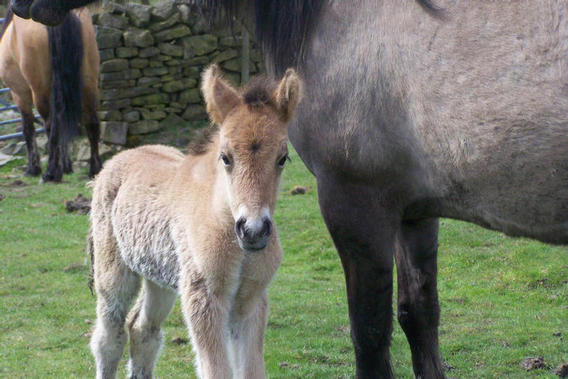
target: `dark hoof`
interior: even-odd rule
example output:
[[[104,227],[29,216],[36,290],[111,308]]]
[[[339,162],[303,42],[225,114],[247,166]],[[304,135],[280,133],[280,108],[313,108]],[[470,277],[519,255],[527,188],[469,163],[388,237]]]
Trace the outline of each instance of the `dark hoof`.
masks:
[[[56,26],[61,24],[64,20],[68,13],[68,11],[56,7],[57,2],[50,0],[36,0],[31,7],[30,13],[31,17],[34,21],[39,22],[45,25],[52,26]]]
[[[33,2],[33,0],[12,0],[11,3],[11,8],[14,14],[15,14],[20,17],[25,19],[29,19],[31,17],[30,14],[30,8]]]
[[[24,175],[27,176],[39,176],[41,173],[41,168],[38,166],[31,166],[33,167],[28,167]]]
[[[62,174],[55,174],[45,173],[42,177],[42,181],[45,182],[52,182],[57,183],[61,182],[62,178]]]
[[[93,159],[92,157],[90,161],[89,178],[93,178],[101,171],[102,167],[102,165],[100,159]]]

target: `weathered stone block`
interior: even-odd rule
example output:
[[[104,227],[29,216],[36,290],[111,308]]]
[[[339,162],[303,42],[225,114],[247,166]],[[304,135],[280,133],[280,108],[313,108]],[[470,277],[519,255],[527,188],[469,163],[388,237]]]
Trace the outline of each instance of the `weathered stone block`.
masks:
[[[110,48],[106,49],[100,49],[99,51],[100,61],[104,61],[115,58],[114,50],[113,48]]]
[[[203,66],[209,63],[210,59],[206,56],[198,56],[200,57],[186,58],[184,56],[184,59],[181,65],[185,67],[190,66]]]
[[[168,41],[181,38],[187,36],[191,34],[191,30],[187,25],[179,24],[173,27],[156,33],[154,35],[155,40],[159,42]]]
[[[184,55],[184,51],[183,47],[174,44],[168,43],[161,43],[158,45],[158,49],[159,47],[161,53],[170,56],[181,57]]]
[[[206,112],[204,107],[201,105],[195,104],[191,104],[186,108],[182,115],[182,118],[189,121],[204,120],[208,118],[208,116]]]
[[[107,110],[122,109],[128,107],[131,103],[131,99],[127,99],[112,100],[102,101],[100,107],[101,110]]]
[[[226,70],[236,72],[240,72],[241,70],[241,66],[240,59],[235,59],[237,58],[223,62],[221,65],[222,68]]]
[[[156,47],[152,46],[153,47],[148,47],[139,51],[139,57],[143,58],[147,58],[155,56],[159,54],[160,54],[160,50]]]
[[[145,5],[130,3],[126,8],[126,12],[129,17],[132,24],[138,27],[143,27],[148,25],[150,20],[151,12],[151,7]]]
[[[149,27],[150,31],[155,32],[157,32],[165,29],[171,27],[180,21],[180,15],[179,13],[175,13],[175,14],[164,21],[160,22],[152,23]]]
[[[128,123],[124,122],[110,121],[104,121],[100,123],[102,140],[106,143],[122,145],[126,144],[126,140],[128,125]]]
[[[163,119],[167,116],[165,112],[162,110],[154,110],[152,111],[147,109],[141,108],[140,111],[143,120],[158,120],[158,121]]]
[[[199,68],[194,66],[190,67],[185,67],[183,70],[183,75],[187,77],[198,78],[200,78],[201,72]]]
[[[135,135],[151,133],[156,131],[160,129],[160,123],[155,120],[143,120],[129,124],[128,130],[129,134]]]
[[[160,20],[165,20],[174,14],[176,10],[175,2],[170,0],[164,0],[154,5],[151,11],[151,15]]]
[[[166,65],[171,67],[176,66],[180,66],[182,63],[182,61],[178,59],[172,59],[170,60],[165,62]]]
[[[125,17],[118,15],[106,12],[99,14],[98,21],[98,25],[122,30],[127,28],[128,24],[128,20]]]
[[[96,37],[99,50],[100,49],[114,48],[117,47],[122,46],[122,31],[115,29],[104,27],[97,27],[97,33]]]
[[[101,73],[106,73],[120,71],[129,69],[128,68],[128,60],[124,59],[112,59],[101,63],[100,70]]]
[[[185,125],[186,124],[185,120],[178,116],[174,114],[170,114],[160,123],[161,127],[165,129],[177,129]]]
[[[119,47],[117,48],[116,49],[116,54],[118,58],[127,58],[134,57],[138,55],[138,48],[134,47]]]
[[[150,86],[159,83],[161,83],[161,78],[159,77],[143,77],[139,79],[137,83],[138,86]]]
[[[165,92],[169,93],[178,92],[185,89],[193,88],[196,86],[197,82],[195,79],[191,78],[186,78],[182,80],[176,80],[167,82],[162,86],[162,90]]]
[[[234,58],[238,56],[238,53],[236,49],[226,49],[214,57],[213,62],[220,63],[227,61]]]
[[[108,81],[101,81],[100,86],[103,89],[111,89],[126,88],[130,86],[129,81],[127,80],[122,80],[110,81],[106,80]]]
[[[153,94],[144,96],[137,97],[131,100],[131,104],[134,106],[144,106],[154,104],[159,104],[168,102],[168,98],[167,94],[155,93],[157,94]]]
[[[191,58],[195,56],[200,56],[205,55],[217,49],[217,36],[210,34],[206,34],[202,35],[194,36],[183,38],[182,41],[184,48],[184,58]]]
[[[129,61],[130,63],[130,67],[140,69],[147,67],[149,65],[149,61],[148,59],[140,58],[134,58]]]
[[[124,38],[124,42],[125,46],[130,47],[139,47],[144,48],[152,46],[154,43],[154,38],[150,31],[146,30],[136,29],[130,29],[123,33]]]
[[[182,104],[195,103],[201,103],[200,90],[196,88],[192,89],[186,90],[180,93],[179,97],[178,102]]]
[[[172,58],[171,56],[165,55],[160,54],[160,55],[157,56],[156,59],[161,62],[165,62],[171,60]]]
[[[129,123],[139,121],[140,119],[140,114],[138,111],[134,110],[128,110],[121,115],[124,121]]]
[[[147,68],[143,69],[144,76],[159,76],[168,74],[168,68],[166,67],[157,67],[153,68]]]

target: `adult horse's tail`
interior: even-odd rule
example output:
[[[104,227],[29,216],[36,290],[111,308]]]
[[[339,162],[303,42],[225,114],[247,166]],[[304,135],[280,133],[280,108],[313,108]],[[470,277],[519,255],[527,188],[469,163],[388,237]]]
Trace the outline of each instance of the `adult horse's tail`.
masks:
[[[69,166],[71,162],[65,162],[67,156],[66,151],[67,144],[71,138],[78,134],[82,111],[82,79],[81,72],[83,56],[83,45],[80,21],[76,15],[70,13],[61,25],[54,27],[47,27],[51,59],[52,79],[50,101],[49,120],[51,128],[50,135],[50,149],[59,149],[59,158],[64,166]],[[44,178],[58,181],[60,177],[60,170],[54,167],[53,178]],[[71,167],[64,167],[65,171],[69,171]],[[49,175],[50,167],[45,175]]]

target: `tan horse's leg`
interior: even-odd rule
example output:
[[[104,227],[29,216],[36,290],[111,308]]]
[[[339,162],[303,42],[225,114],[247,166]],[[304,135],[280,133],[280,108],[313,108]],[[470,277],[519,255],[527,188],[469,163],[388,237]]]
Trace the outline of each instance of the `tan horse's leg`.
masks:
[[[261,299],[256,304],[252,312],[241,315],[232,315],[230,323],[230,337],[229,350],[231,358],[233,370],[233,377],[237,379],[260,379],[265,378],[264,351],[264,339],[268,310],[268,301],[266,293],[263,293]]]
[[[132,301],[138,291],[140,284],[139,277],[125,266],[120,258],[117,244],[112,234],[112,227],[109,219],[100,225],[93,225],[94,269],[94,277],[97,296],[97,319],[94,331],[90,343],[91,350],[95,358],[96,366],[96,377],[102,379],[115,378],[119,362],[127,339],[124,327],[126,316]]]
[[[182,274],[180,288],[182,308],[189,330],[196,357],[196,368],[199,379],[228,379],[232,377],[230,364],[227,355],[227,338],[228,304],[224,304],[222,300],[215,296],[212,292],[208,290],[205,278],[197,273]]]
[[[169,289],[161,287],[148,280],[144,280],[143,290],[141,292],[136,303],[128,317],[128,326],[130,338],[129,378],[152,378],[153,371],[163,340],[163,336],[161,330],[161,325],[168,315],[177,298],[177,293]]]

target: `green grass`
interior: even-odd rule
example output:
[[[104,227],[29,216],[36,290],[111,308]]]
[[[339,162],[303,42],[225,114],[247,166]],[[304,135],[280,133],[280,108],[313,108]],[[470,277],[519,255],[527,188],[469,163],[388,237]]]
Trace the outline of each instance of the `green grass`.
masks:
[[[568,361],[568,253],[566,248],[553,247],[522,239],[511,239],[469,224],[442,219],[440,238],[439,285],[442,314],[440,336],[443,358],[453,369],[446,375],[459,378],[508,378],[531,377],[553,378],[552,369]],[[0,193],[6,197],[0,204],[0,377],[20,378],[73,377],[94,377],[94,364],[88,348],[88,338],[95,312],[95,300],[87,287],[88,270],[85,264],[84,244],[88,223],[87,216],[66,213],[62,202],[80,193],[91,195],[85,187],[86,170],[67,177],[61,185],[38,185],[38,178],[24,178],[19,167],[25,162],[19,159],[0,169]],[[285,254],[283,263],[270,289],[271,308],[265,346],[267,371],[271,378],[348,378],[354,375],[353,349],[351,345],[343,276],[339,261],[319,213],[314,180],[294,152],[293,161],[285,170],[276,218]],[[165,324],[166,343],[157,367],[156,377],[169,378],[194,377],[190,345],[177,345],[171,342],[172,337],[187,335],[178,303]],[[401,330],[395,323],[391,352],[397,377],[412,378],[409,348]],[[525,373],[518,364],[528,356],[543,356],[550,368]],[[305,196],[291,196],[289,190],[296,185],[312,187]],[[22,180],[26,186],[13,186],[14,180]],[[74,263],[80,263],[78,267],[68,268]]]

